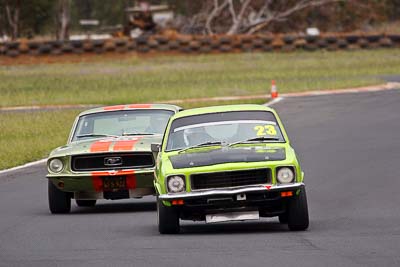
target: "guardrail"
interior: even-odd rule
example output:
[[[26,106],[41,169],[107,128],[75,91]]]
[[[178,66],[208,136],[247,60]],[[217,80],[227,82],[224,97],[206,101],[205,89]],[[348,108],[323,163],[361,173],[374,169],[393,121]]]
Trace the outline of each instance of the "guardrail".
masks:
[[[171,37],[161,35],[145,36],[134,39],[125,38],[119,39],[95,40],[63,41],[25,41],[4,43],[0,44],[0,56],[13,57],[24,55],[36,56],[51,55],[85,54],[90,53],[94,54],[113,53],[125,53],[133,51],[139,53],[215,53],[242,52],[263,51],[268,52],[277,51],[288,52],[298,50],[314,51],[322,49],[331,51],[338,50],[365,49],[400,47],[400,34],[325,34],[320,36],[276,35],[240,35],[230,36],[226,35],[210,36],[200,36],[182,35]]]

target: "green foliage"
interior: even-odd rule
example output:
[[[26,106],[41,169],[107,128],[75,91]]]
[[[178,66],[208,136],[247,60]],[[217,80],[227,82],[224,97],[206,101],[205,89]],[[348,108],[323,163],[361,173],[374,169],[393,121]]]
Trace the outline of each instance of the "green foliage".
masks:
[[[79,24],[79,20],[84,19],[96,19],[100,21],[100,26],[113,26],[119,24],[123,24],[125,16],[125,9],[129,3],[125,0],[102,1],[96,0],[73,0],[71,8],[71,19],[72,29],[76,31],[82,31],[82,28]]]
[[[33,0],[29,1],[24,1],[23,6],[21,9],[21,36],[37,35],[41,35],[51,33],[54,29],[54,17],[55,5],[56,1],[42,0]]]

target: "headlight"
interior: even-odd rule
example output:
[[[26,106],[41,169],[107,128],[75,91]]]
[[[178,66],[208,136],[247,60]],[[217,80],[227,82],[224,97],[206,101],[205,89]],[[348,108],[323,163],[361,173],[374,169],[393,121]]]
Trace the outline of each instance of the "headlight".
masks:
[[[176,193],[183,192],[185,189],[185,181],[184,177],[175,175],[167,178],[167,182],[168,192],[171,193]]]
[[[50,161],[49,166],[50,171],[57,173],[62,171],[63,167],[63,162],[59,159],[55,158]]]
[[[295,177],[294,178],[294,173],[292,169],[288,167],[281,167],[283,168],[279,168],[277,172],[277,179],[279,183],[284,184],[293,182]]]

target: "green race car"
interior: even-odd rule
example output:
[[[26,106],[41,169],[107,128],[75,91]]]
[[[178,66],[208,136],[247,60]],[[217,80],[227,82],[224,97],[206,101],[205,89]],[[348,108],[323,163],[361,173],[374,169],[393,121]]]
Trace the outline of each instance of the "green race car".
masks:
[[[248,220],[278,216],[281,223],[287,223],[290,230],[304,230],[308,228],[309,220],[303,173],[285,130],[276,112],[269,107],[258,105],[233,105],[225,106],[201,108],[183,111],[173,116],[169,122],[161,145],[153,143],[152,152],[158,152],[155,173],[156,178],[154,182],[158,197],[157,202],[158,222],[159,232],[163,234],[176,233],[180,231],[180,220],[204,220],[208,223],[239,220]]]
[[[155,193],[153,184],[155,159],[150,147],[152,143],[161,141],[167,123],[171,116],[182,109],[174,105],[154,104],[131,104],[96,108],[80,113],[74,123],[66,145],[56,148],[51,152],[47,161],[48,194],[49,208],[52,213],[68,213],[71,208],[71,199],[75,198],[77,206],[94,206],[97,199],[112,199],[139,198],[146,195],[151,195]]]

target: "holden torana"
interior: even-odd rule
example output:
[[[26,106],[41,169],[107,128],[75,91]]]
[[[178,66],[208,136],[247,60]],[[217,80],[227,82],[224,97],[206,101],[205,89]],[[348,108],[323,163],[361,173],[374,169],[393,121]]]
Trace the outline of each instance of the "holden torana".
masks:
[[[97,199],[112,199],[139,198],[146,195],[151,195],[155,194],[153,184],[155,163],[151,147],[152,143],[161,141],[165,128],[170,117],[180,110],[178,106],[159,104],[133,104],[125,105],[110,106],[92,109],[79,114],[74,123],[66,145],[56,148],[51,152],[47,161],[48,194],[49,208],[52,213],[68,213],[71,208],[71,199],[75,198],[77,206],[94,206]]]
[[[183,111],[173,116],[168,123],[162,144],[152,144],[152,152],[158,152],[154,182],[158,197],[157,202],[158,224],[159,232],[163,234],[176,233],[180,231],[180,220],[204,220],[208,223],[248,220],[278,216],[281,223],[287,223],[290,230],[306,230],[309,223],[304,175],[286,132],[276,112],[271,108],[259,105],[233,105],[225,106],[201,108]]]

